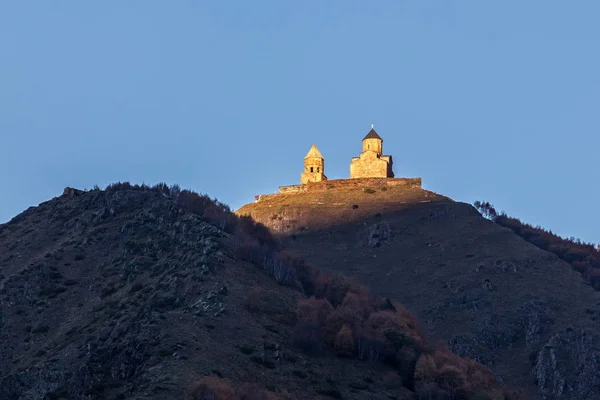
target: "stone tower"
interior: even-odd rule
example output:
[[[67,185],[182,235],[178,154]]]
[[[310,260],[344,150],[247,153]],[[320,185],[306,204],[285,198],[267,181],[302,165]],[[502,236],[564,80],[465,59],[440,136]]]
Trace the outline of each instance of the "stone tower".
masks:
[[[301,184],[305,184],[309,182],[318,182],[323,181],[328,179],[324,174],[324,159],[314,143],[304,159],[304,170],[301,176]]]
[[[350,166],[350,178],[393,178],[394,174],[392,168],[393,163],[391,154],[386,156],[382,155],[382,146],[383,140],[372,127],[372,128],[363,139],[363,150],[359,157],[353,157]]]

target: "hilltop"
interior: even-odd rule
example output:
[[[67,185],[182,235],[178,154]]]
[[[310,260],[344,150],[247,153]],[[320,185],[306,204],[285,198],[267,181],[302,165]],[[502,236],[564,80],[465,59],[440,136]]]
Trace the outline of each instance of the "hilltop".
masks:
[[[600,391],[600,361],[599,332],[600,295],[568,264],[555,255],[541,249],[500,225],[482,217],[474,207],[422,189],[416,185],[388,187],[385,179],[363,181],[351,179],[355,185],[328,189],[319,182],[323,189],[291,194],[277,194],[242,207],[235,213],[250,216],[269,227],[279,237],[286,248],[327,271],[342,272],[363,282],[375,294],[398,299],[419,319],[426,334],[447,343],[454,352],[488,365],[506,384],[527,389],[527,398],[595,399]]]
[[[69,188],[60,196],[31,208],[0,227],[0,398],[5,399],[272,399],[447,399],[516,399],[486,367],[458,356],[427,338],[416,319],[393,299],[371,295],[358,283],[341,275],[320,272],[302,259],[288,254],[263,225],[231,213],[228,207],[205,196],[160,185],[153,188],[116,183],[105,190],[81,191]]]
[[[298,186],[280,187],[281,194],[257,196],[257,200],[238,209],[235,214],[249,216],[269,227],[272,232],[279,234],[290,234],[325,229],[345,223],[360,221],[366,218],[398,210],[415,204],[446,201],[451,199],[433,192],[421,189],[421,179],[357,178],[308,183],[303,191],[289,191],[288,187],[296,189]]]

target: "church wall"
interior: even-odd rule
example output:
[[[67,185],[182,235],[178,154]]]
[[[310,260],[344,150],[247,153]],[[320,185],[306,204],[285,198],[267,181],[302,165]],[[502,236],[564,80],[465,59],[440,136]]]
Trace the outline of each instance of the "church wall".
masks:
[[[393,171],[393,164],[392,160],[390,160],[387,165],[387,177],[394,178],[395,176],[394,172]]]
[[[371,139],[364,139],[363,142],[363,152],[369,151],[373,151],[381,155],[382,153],[382,141],[379,139],[373,138],[369,138]]]
[[[309,182],[318,182],[322,181],[327,180],[326,176],[322,173],[315,173],[305,172],[301,174],[301,184],[305,184]]]
[[[370,151],[361,154],[360,159],[352,161],[350,165],[350,178],[366,178],[370,177],[379,178],[384,178],[389,177],[388,174],[389,167],[387,161],[377,157],[377,153]]]

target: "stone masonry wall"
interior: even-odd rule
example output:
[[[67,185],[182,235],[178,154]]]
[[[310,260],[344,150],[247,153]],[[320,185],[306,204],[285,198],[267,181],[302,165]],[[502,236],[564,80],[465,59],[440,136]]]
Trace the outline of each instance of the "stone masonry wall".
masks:
[[[421,188],[422,184],[422,178],[356,178],[352,179],[331,180],[317,183],[310,183],[306,185],[306,192],[315,192],[333,189],[347,189],[361,187],[380,188],[385,186],[389,187],[404,186]]]
[[[391,187],[399,186],[416,187],[421,188],[422,182],[421,178],[356,178],[352,179],[347,179],[331,180],[319,182],[309,182],[308,184],[302,185],[280,186],[279,191],[280,194],[290,194],[304,192],[316,192],[334,189],[346,189],[362,187],[380,188],[384,186]]]
[[[279,188],[279,193],[282,194],[296,193],[306,191],[306,185],[302,184],[302,185],[281,186]]]
[[[264,200],[277,195],[278,194],[259,194],[261,195],[256,195],[254,196],[255,200],[255,202],[257,202],[261,200]]]
[[[378,158],[374,152],[362,153],[360,159],[352,161],[350,167],[350,178],[367,178],[369,177],[384,178],[388,177],[388,162],[384,159]]]

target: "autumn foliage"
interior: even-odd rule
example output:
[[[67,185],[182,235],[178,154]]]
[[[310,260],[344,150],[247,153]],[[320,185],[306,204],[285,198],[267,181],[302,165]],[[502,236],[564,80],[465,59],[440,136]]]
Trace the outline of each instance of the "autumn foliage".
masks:
[[[215,376],[209,376],[199,381],[193,388],[191,392],[191,400],[226,400],[233,399],[235,394],[232,384],[229,380],[219,378]]]
[[[415,387],[418,392],[437,391],[453,398],[467,398],[475,394],[486,395],[488,399],[499,399],[516,398],[515,394],[509,393],[499,387],[497,380],[492,371],[486,367],[471,360],[460,357],[443,348],[437,348],[433,353],[421,355],[415,367],[414,378]]]
[[[354,336],[348,324],[344,324],[337,334],[335,339],[334,346],[337,355],[341,357],[348,357],[352,356],[355,352],[355,345]]]
[[[353,280],[340,275],[320,274],[315,281],[315,294],[298,302],[296,311],[298,322],[292,343],[306,351],[309,345],[330,347],[338,357],[355,357],[370,363],[381,362],[394,367],[397,372],[390,375],[386,381],[390,386],[403,385],[427,398],[444,398],[467,399],[471,398],[508,399],[516,398],[504,390],[490,370],[474,361],[462,358],[441,347],[428,342],[419,328],[416,318],[401,305],[388,299],[382,300],[368,294],[366,290]],[[305,340],[309,332],[312,341]],[[301,337],[297,332],[305,332]],[[297,339],[305,339],[298,344]]]

